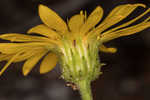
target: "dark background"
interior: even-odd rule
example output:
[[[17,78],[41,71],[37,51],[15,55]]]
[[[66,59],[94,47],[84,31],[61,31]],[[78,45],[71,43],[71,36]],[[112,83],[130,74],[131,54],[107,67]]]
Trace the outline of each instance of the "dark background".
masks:
[[[113,46],[118,48],[118,52],[115,54],[110,54],[100,53],[101,61],[108,64],[102,68],[103,74],[101,77],[92,83],[92,88],[93,92],[94,100],[150,100],[150,39],[150,29],[147,29],[134,35],[120,38],[112,41],[106,44],[108,46]],[[133,3],[143,3],[150,7],[150,0],[0,0],[0,33],[15,32],[20,33],[24,33],[30,28],[41,23],[42,23],[38,15],[38,11],[37,9],[39,4],[44,4],[48,6],[55,11],[64,19],[70,18],[73,15],[79,13],[80,9],[87,10],[88,14],[97,6],[100,5],[103,7],[105,12],[104,15],[105,16],[115,7],[120,4]],[[81,100],[78,91],[73,91],[71,88],[67,87],[65,81],[60,78],[60,74],[59,65],[52,71],[46,74],[42,75],[39,74],[39,64],[34,68],[30,74],[26,78],[22,74],[22,69],[23,62],[20,63],[12,64],[7,70],[0,78],[0,100]],[[136,14],[145,11],[142,9],[137,10],[131,17],[136,15]],[[0,68],[6,63],[2,62]]]

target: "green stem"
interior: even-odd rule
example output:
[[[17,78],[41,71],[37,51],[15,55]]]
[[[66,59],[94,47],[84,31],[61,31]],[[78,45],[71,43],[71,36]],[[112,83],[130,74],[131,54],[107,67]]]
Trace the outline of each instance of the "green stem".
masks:
[[[77,83],[77,84],[79,88],[80,93],[82,98],[82,100],[93,100],[91,90],[90,81],[86,80],[82,80]]]

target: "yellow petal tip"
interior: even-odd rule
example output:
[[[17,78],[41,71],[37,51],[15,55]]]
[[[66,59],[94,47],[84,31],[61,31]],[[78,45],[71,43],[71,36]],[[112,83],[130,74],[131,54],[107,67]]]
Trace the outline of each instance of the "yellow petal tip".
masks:
[[[116,53],[117,51],[117,49],[115,48],[108,48],[109,52],[112,53]]]
[[[40,74],[44,74],[50,71],[47,71],[40,69]]]
[[[135,6],[139,6],[145,8],[146,8],[146,5],[142,4],[135,4]]]
[[[0,76],[4,73],[0,72]]]
[[[101,9],[99,10],[103,9],[99,6],[97,6],[96,9]]]
[[[44,74],[50,72],[55,66],[52,67],[48,67],[50,68],[48,69],[45,68],[45,69],[41,67],[40,68],[40,72],[39,70],[40,74]]]
[[[29,72],[30,71],[26,70],[24,72],[23,70],[23,75],[26,76],[27,76]]]
[[[45,5],[41,4],[40,4],[38,8],[41,9],[39,8],[47,7]]]

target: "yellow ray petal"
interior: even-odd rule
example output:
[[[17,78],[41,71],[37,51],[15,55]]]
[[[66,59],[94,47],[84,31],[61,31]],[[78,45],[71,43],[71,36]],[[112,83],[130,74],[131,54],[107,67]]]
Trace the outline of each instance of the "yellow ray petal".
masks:
[[[40,73],[42,74],[46,73],[50,71],[56,66],[57,62],[57,60],[58,60],[56,55],[53,53],[49,53],[43,60],[40,67]]]
[[[80,27],[84,24],[84,20],[85,16],[83,15],[83,11],[81,11],[80,14],[75,15],[71,17],[68,23],[70,30],[74,32],[79,32]]]
[[[39,51],[44,50],[42,47],[38,47],[34,48],[29,48],[23,51],[20,51],[23,53],[18,54],[20,55],[16,57],[13,61],[14,62],[18,62],[23,61],[39,53]],[[0,54],[0,61],[7,61],[11,59],[14,55],[17,55],[15,54]]]
[[[21,54],[14,59],[13,62],[19,62],[27,59],[31,57],[32,55],[33,57],[33,53],[30,52],[30,55],[29,53],[25,53]],[[17,54],[0,54],[0,61],[9,61],[12,57],[16,55]]]
[[[12,57],[2,69],[0,72],[0,75],[4,74],[3,73],[14,60],[18,55],[19,57],[20,52],[18,53]]]
[[[39,8],[39,15],[41,19],[45,24],[51,28],[63,33],[67,31],[68,30],[67,27],[66,23],[53,11],[49,8],[43,5],[40,5]]]
[[[12,56],[13,56],[15,55],[5,54],[0,54],[0,61],[6,61],[12,58]]]
[[[25,53],[23,54],[18,56],[12,61],[14,62],[18,62],[23,61],[31,57],[32,56],[34,55],[30,53],[30,54]],[[16,54],[0,54],[0,61],[8,61]]]
[[[117,48],[108,47],[110,48],[108,48],[102,44],[100,47],[100,51],[107,53],[116,53],[117,52]]]
[[[24,46],[22,45],[20,45],[16,43],[1,43],[0,46],[0,52],[4,53],[5,54],[14,54],[20,51],[22,49],[20,48]]]
[[[38,62],[46,53],[48,51],[44,51],[40,52],[36,55],[32,57],[25,62],[23,66],[23,72],[24,76],[28,75],[28,74],[32,69]]]
[[[21,34],[15,33],[8,33],[6,34],[0,35],[1,40],[2,39],[9,40],[12,42],[40,42],[49,41],[47,38],[38,36],[34,36]]]
[[[103,31],[108,28],[124,19],[133,12],[136,8],[140,6],[141,7],[145,7],[145,5],[143,4],[124,4],[126,5],[122,5],[117,7],[113,9],[110,13],[105,19],[97,28],[98,33],[102,32]]]
[[[120,37],[134,34],[143,30],[149,27],[150,27],[150,22],[145,22],[147,23],[144,22],[139,24],[123,29],[121,29],[117,31],[107,34],[102,35],[104,34],[102,34],[101,41],[103,42],[107,42],[113,39]]]
[[[33,33],[34,33],[42,35],[52,39],[55,39],[60,38],[60,35],[45,25],[43,24],[39,25],[38,25],[28,30],[27,33],[30,33],[28,34]]]
[[[38,47],[36,48],[31,49],[31,48],[23,53],[21,54],[17,57],[16,58],[14,61],[14,62],[18,62],[23,61],[30,58],[30,57],[35,56],[39,53],[39,51],[45,50],[43,48],[39,47]],[[47,51],[48,51],[48,50],[47,49]]]
[[[5,54],[12,54],[16,53],[20,51],[27,51],[27,50],[35,48],[40,47],[48,49],[51,49],[56,48],[54,46],[49,43],[39,43],[33,42],[35,43],[0,43],[0,52],[4,53]]]
[[[85,23],[81,28],[81,33],[83,33],[83,34],[87,32],[91,29],[95,27],[96,23],[97,25],[98,23],[102,18],[103,16],[103,10],[99,5],[89,16],[85,22]]]
[[[119,29],[127,26],[133,23],[141,18],[145,15],[150,12],[150,9],[147,9],[145,12],[133,19],[123,24],[111,29],[106,32],[105,33],[105,34],[109,34],[111,32],[115,31]]]

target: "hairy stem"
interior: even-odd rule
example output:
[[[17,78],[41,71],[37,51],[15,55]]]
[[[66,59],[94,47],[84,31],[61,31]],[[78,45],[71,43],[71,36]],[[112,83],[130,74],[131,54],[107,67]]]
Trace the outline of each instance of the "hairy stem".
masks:
[[[78,82],[77,85],[79,89],[82,100],[93,100],[92,95],[90,83],[90,81],[86,80],[82,80]]]

